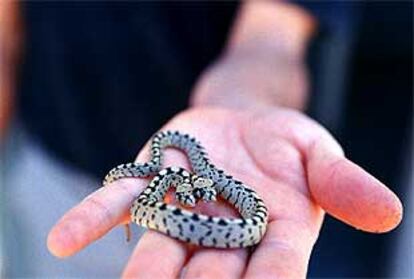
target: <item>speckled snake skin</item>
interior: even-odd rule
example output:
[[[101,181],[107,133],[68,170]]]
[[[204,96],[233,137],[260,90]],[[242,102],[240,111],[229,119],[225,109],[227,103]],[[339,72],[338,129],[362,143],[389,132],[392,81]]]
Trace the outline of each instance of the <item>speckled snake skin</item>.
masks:
[[[105,178],[104,185],[125,177],[147,177],[155,175],[145,190],[134,201],[130,211],[132,220],[141,226],[155,230],[185,242],[207,247],[230,248],[248,247],[257,244],[263,236],[266,230],[268,214],[267,209],[263,201],[254,190],[218,169],[210,162],[204,149],[196,139],[186,134],[182,134],[178,132],[163,131],[156,134],[152,139],[151,152],[152,157],[150,161],[144,164],[130,163],[120,165],[112,169]],[[188,207],[194,207],[199,200],[210,201],[215,201],[218,194],[230,203],[239,211],[241,218],[230,218],[214,217],[196,213],[164,203],[164,197],[170,187],[174,187],[176,199],[182,204]],[[161,170],[163,158],[162,150],[168,147],[174,147],[182,150],[187,154],[192,168],[193,173],[179,167],[169,167]]]

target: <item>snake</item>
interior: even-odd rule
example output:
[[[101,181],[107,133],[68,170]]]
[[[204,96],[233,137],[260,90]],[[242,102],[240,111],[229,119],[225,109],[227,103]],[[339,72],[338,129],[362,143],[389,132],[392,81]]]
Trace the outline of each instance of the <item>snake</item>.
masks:
[[[182,132],[169,130],[156,133],[151,139],[151,160],[145,163],[132,162],[119,165],[110,170],[104,179],[103,186],[107,185],[121,178],[132,177],[147,178],[153,176],[148,185],[133,202],[130,211],[132,221],[145,228],[157,231],[181,241],[203,247],[228,248],[242,248],[257,245],[265,235],[268,219],[268,210],[263,200],[251,187],[227,174],[212,164],[204,148],[196,138]],[[210,202],[216,201],[218,196],[232,205],[239,213],[241,217],[217,217],[193,212],[187,208],[195,207],[199,201]],[[178,149],[184,152],[188,157],[192,170],[191,172],[181,167],[173,166],[162,169],[164,155],[163,150],[170,147]],[[165,195],[170,188],[175,188],[175,199],[185,207],[180,207],[164,202]]]

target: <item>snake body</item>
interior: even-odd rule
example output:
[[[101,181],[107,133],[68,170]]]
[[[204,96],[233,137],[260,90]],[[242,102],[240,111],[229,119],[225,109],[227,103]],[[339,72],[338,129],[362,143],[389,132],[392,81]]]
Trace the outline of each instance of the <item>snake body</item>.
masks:
[[[145,164],[135,163],[122,164],[112,169],[104,179],[104,185],[124,177],[148,177],[154,175],[148,186],[134,201],[130,211],[132,221],[143,227],[158,231],[176,239],[201,246],[223,248],[235,248],[252,246],[260,242],[266,230],[268,214],[267,209],[263,201],[253,189],[217,168],[210,162],[204,149],[195,138],[177,131],[163,131],[154,135],[151,145],[151,160]],[[218,194],[235,207],[240,214],[242,218],[230,218],[214,217],[196,213],[167,204],[162,200],[170,187],[174,187],[176,191],[176,199],[185,206],[195,206],[197,200],[214,201]],[[193,173],[179,167],[170,167],[162,169],[163,154],[162,150],[168,147],[175,147],[185,152],[189,159]]]

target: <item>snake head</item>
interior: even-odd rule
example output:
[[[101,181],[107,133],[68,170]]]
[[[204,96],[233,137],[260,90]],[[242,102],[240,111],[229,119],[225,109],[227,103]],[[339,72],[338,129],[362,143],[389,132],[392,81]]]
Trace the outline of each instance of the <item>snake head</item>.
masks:
[[[214,187],[214,181],[210,179],[196,176],[194,176],[192,180],[192,181],[194,188],[194,196],[198,199],[202,199],[205,201],[215,201],[217,193]]]
[[[192,185],[188,183],[184,183],[177,185],[175,193],[176,198],[181,204],[185,206],[194,207],[196,203],[196,199],[194,195],[193,194],[193,185]]]
[[[210,179],[197,176],[194,176],[193,179],[193,184],[195,189],[200,188],[208,188],[213,186],[214,184],[213,180]]]

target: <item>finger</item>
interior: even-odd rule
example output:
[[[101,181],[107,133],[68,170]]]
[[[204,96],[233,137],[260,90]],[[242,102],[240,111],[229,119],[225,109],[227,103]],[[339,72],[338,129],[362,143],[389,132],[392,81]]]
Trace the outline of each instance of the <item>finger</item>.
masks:
[[[97,190],[84,199],[81,203],[71,209],[56,223],[49,233],[47,240],[47,247],[52,254],[58,257],[65,257],[70,256],[82,249],[89,244],[103,236],[110,230],[121,223],[128,223],[129,217],[129,209],[133,200],[142,192],[146,185],[146,180],[138,178],[123,178]],[[144,152],[140,152],[139,156],[145,160],[147,156]]]
[[[323,213],[321,212],[314,228],[312,228],[306,223],[290,220],[278,220],[270,222],[266,233],[259,245],[251,256],[244,278],[248,279],[283,278],[306,278],[307,267],[313,245],[317,237],[319,225],[322,221]]]
[[[236,278],[241,278],[246,264],[248,254],[246,249],[227,250],[221,249],[205,249],[201,250],[198,250],[191,258],[186,266],[186,270],[184,274],[184,278],[229,278],[227,279]]]
[[[308,176],[310,188],[312,195],[320,206],[325,209],[328,213],[348,224],[362,230],[372,232],[386,232],[393,229],[400,223],[402,216],[402,206],[400,201],[396,195],[383,184],[360,167],[343,157],[331,152],[322,141],[310,148],[308,156]]]
[[[344,158],[342,149],[332,136],[322,127],[314,121],[297,112],[286,109],[279,109],[276,113],[266,111],[266,115],[260,114],[253,120],[257,128],[262,130],[269,137],[281,137],[293,144],[302,154],[307,174],[309,188],[314,199],[330,214],[350,225],[369,232],[385,232],[391,230],[400,223],[402,216],[402,206],[397,196],[384,185],[361,168]]]
[[[126,267],[123,274],[123,278],[176,278],[178,277],[187,258],[190,252],[187,245],[181,242],[154,231],[149,230],[141,238]],[[165,166],[182,166],[188,169],[188,161],[184,154],[176,150],[169,149],[164,151],[166,155],[163,165]],[[143,161],[148,160],[147,156],[149,147],[148,143],[137,158]],[[174,197],[170,195],[166,197],[174,202]]]
[[[48,235],[47,244],[49,251],[56,256],[61,257],[70,256],[83,248],[90,243],[106,234],[111,229],[123,221],[133,200],[142,190],[146,185],[143,179],[133,179],[129,178],[119,180],[106,187],[103,187],[86,198],[78,205],[73,208],[62,217],[52,229]]]
[[[131,257],[123,273],[123,278],[161,278],[177,278],[188,256],[188,251],[185,245],[178,241],[153,231],[147,231],[140,240]]]
[[[184,278],[240,278],[244,270],[246,263],[248,254],[246,249],[234,249],[230,250],[218,249],[198,249],[191,257],[185,268]],[[224,202],[219,199],[217,202],[211,203],[199,203],[197,207],[194,210],[195,212],[212,216],[218,216],[235,217],[239,215],[236,210],[227,203]]]
[[[48,236],[47,245],[50,252],[54,255],[60,257],[64,257],[72,255],[82,249],[89,244],[103,236],[110,230],[119,224],[129,219],[129,209],[133,200],[139,195],[149,182],[145,179],[133,178],[125,178],[114,182],[106,187],[101,188],[86,198],[78,205],[73,208],[63,216],[51,230]],[[185,166],[185,157],[174,150],[168,150],[166,157],[166,163],[181,161]],[[148,160],[148,144],[140,153],[137,160],[144,162]]]

